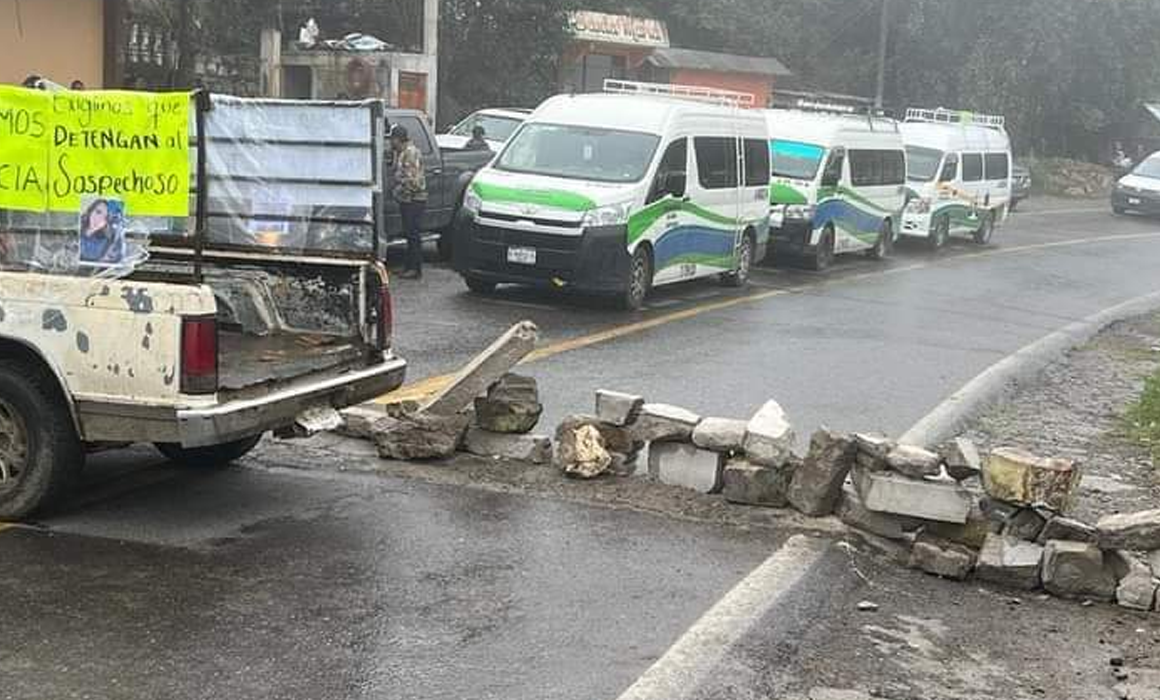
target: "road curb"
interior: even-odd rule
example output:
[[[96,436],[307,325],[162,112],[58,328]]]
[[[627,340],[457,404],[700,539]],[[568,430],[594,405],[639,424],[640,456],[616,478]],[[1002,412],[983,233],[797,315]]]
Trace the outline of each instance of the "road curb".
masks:
[[[1154,292],[1114,306],[1066,326],[1022,348],[989,367],[950,396],[915,424],[899,439],[900,443],[933,447],[956,435],[987,408],[1011,393],[1021,384],[1033,378],[1047,366],[1063,357],[1068,351],[1086,342],[1112,323],[1160,309],[1160,292]]]

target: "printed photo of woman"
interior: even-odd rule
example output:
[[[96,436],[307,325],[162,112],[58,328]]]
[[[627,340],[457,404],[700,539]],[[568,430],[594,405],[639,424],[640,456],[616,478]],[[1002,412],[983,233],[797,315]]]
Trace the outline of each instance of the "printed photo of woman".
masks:
[[[124,204],[119,200],[100,198],[91,198],[83,202],[80,224],[80,263],[107,266],[122,264],[125,254],[124,225]]]

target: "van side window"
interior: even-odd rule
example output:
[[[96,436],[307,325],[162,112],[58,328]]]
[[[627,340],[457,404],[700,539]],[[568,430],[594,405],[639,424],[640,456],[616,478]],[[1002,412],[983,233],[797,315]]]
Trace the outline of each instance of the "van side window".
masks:
[[[883,156],[885,163],[884,174],[886,175],[884,185],[903,185],[906,181],[906,172],[905,151],[884,151]]]
[[[694,143],[697,159],[699,183],[703,189],[721,189],[738,187],[737,156],[737,139],[730,137],[694,137]]]
[[[770,176],[770,152],[767,141],[760,139],[744,139],[745,170],[745,186],[764,186],[769,184]]]
[[[952,154],[946,158],[939,178],[939,182],[953,182],[956,178],[958,171],[958,160]]]
[[[1006,180],[1009,175],[1009,165],[1007,153],[988,153],[985,157],[985,176],[987,180]]]
[[[882,180],[882,160],[879,152],[867,150],[849,150],[849,156],[850,160],[851,184],[855,186],[870,186],[879,184]]]
[[[841,184],[844,161],[844,157],[842,154],[832,153],[827,163],[820,183],[822,187],[836,187]]]
[[[972,154],[963,154],[962,159],[962,177],[964,182],[977,182],[983,180],[983,158],[982,154],[974,153]]]
[[[647,204],[661,199],[665,194],[670,194],[667,190],[666,185],[672,175],[684,175],[687,170],[687,138],[682,137],[670,143],[666,149],[659,165],[656,176],[648,197]]]

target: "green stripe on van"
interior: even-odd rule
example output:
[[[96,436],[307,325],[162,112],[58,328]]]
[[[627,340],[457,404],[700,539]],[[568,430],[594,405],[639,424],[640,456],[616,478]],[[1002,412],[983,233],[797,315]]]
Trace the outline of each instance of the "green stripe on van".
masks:
[[[880,213],[887,214],[898,215],[898,211],[886,209],[867,199],[855,191],[843,186],[836,187],[824,187],[819,190],[818,199],[819,204],[826,199],[839,198],[868,208]]]
[[[669,197],[653,203],[631,215],[628,222],[628,244],[630,245],[645,234],[659,219],[674,211],[683,211],[694,215],[709,222],[725,226],[732,230],[738,226],[738,220],[721,215],[688,202]]]
[[[535,205],[579,212],[585,212],[597,207],[596,203],[588,197],[575,193],[562,190],[549,190],[514,188],[475,182],[471,185],[474,192],[484,201]]]
[[[804,205],[808,203],[808,198],[800,191],[789,185],[778,183],[773,183],[770,187],[770,203],[776,205],[784,204],[787,205]]]

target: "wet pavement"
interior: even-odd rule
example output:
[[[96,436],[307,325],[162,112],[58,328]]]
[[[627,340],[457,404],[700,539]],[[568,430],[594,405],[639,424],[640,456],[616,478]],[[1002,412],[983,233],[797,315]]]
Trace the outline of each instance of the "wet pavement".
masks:
[[[298,469],[269,445],[242,466],[212,473],[172,467],[144,447],[93,458],[85,491],[55,515],[32,526],[0,530],[0,698],[616,698],[720,598],[783,543],[787,527],[742,527],[512,489],[500,490],[364,471],[373,458],[336,450],[313,469]],[[548,425],[566,412],[590,410],[594,388],[631,390],[711,414],[743,417],[771,396],[782,402],[805,436],[814,425],[900,432],[986,366],[1066,323],[1152,290],[1160,276],[1160,222],[1112,217],[1100,203],[1053,204],[1054,212],[1036,214],[1033,200],[984,251],[964,243],[936,253],[905,244],[886,265],[852,258],[825,275],[778,268],[759,270],[749,291],[697,282],[658,292],[642,313],[616,312],[600,302],[512,288],[487,299],[467,292],[449,271],[432,266],[422,282],[396,282],[397,343],[417,379],[451,371],[517,319],[540,323],[550,355],[524,368],[541,380]],[[876,559],[836,547],[808,570],[786,599],[753,625],[705,686],[687,690],[701,698],[808,697],[812,688],[851,689],[894,697],[1111,697],[1111,679],[1101,672],[1109,647],[1127,648],[1136,667],[1160,669],[1160,622],[1107,609],[1028,599],[1014,605],[1005,596],[896,569]],[[870,620],[853,606],[867,597],[883,606]]]

